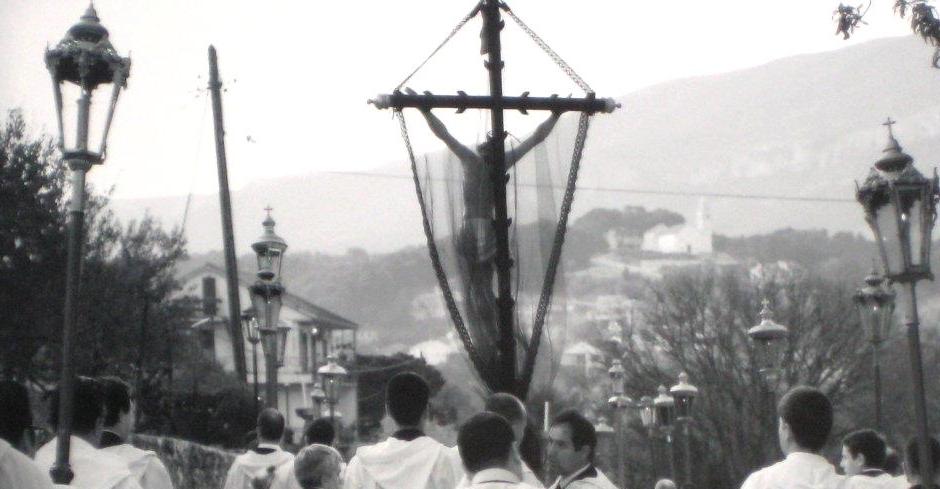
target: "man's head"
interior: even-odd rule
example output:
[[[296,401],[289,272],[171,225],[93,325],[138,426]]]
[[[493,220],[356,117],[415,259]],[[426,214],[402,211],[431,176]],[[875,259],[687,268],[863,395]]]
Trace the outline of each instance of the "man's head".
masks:
[[[495,393],[486,400],[484,410],[495,413],[506,419],[512,427],[516,443],[520,443],[524,435],[526,425],[528,421],[526,409],[523,403],[518,398],[511,394],[507,393]]]
[[[283,415],[277,410],[273,408],[265,408],[258,415],[257,421],[258,443],[279,444],[282,438],[284,432],[285,422]]]
[[[305,445],[311,445],[316,444],[332,446],[335,438],[335,431],[332,422],[326,418],[319,418],[311,422],[304,432]]]
[[[30,455],[33,449],[31,437],[32,417],[28,392],[24,386],[14,381],[1,381],[0,386],[0,413],[4,413],[0,417],[0,437],[24,453]]]
[[[97,441],[98,436],[103,425],[104,415],[100,383],[94,379],[86,377],[77,377],[74,382],[73,403],[72,432],[76,435]],[[49,423],[54,430],[58,430],[58,410],[60,395],[58,388],[52,393],[49,412]]]
[[[923,482],[920,476],[921,464],[921,458],[919,450],[919,442],[917,437],[913,437],[908,443],[906,447],[905,454],[904,470],[908,480],[912,484],[922,484]],[[937,464],[940,459],[940,444],[932,435],[928,442],[929,447],[928,454],[931,465],[934,469],[934,483],[940,476]]]
[[[426,381],[415,373],[405,372],[394,375],[388,382],[386,390],[386,402],[388,413],[399,427],[419,427],[427,410],[430,394],[430,390]]]
[[[510,468],[510,456],[514,439],[512,428],[507,420],[500,415],[495,413],[484,411],[471,417],[460,427],[457,440],[460,456],[466,471],[472,474],[488,468]]]
[[[549,462],[554,469],[563,476],[570,475],[579,469],[593,462],[594,451],[597,441],[594,426],[578,412],[573,410],[564,410],[554,418],[549,433],[547,452]]]
[[[669,479],[659,479],[655,484],[654,489],[677,489],[675,482]]]
[[[869,428],[852,432],[842,439],[842,456],[840,464],[846,475],[856,475],[867,469],[884,469],[886,454],[886,443],[880,434]]]
[[[118,377],[109,376],[98,379],[101,384],[105,415],[104,422],[104,427],[125,439],[133,430],[135,421],[134,414],[136,401],[132,395],[130,386]]]
[[[823,448],[831,430],[833,422],[833,412],[831,403],[825,395],[817,389],[805,386],[799,386],[792,389],[783,396],[778,405],[777,410],[779,418],[778,434],[781,450],[786,454],[801,451],[816,453]]]
[[[325,445],[315,444],[303,448],[294,459],[294,474],[302,489],[339,489],[342,485],[340,478],[342,459],[341,455],[333,448]]]

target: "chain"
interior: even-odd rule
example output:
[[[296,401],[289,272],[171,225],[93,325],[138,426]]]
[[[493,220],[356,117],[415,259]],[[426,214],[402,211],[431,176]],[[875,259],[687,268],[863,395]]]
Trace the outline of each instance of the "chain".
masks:
[[[587,113],[582,113],[580,117],[577,135],[573,150],[572,160],[565,192],[562,203],[551,252],[543,281],[543,286],[536,312],[531,340],[527,350],[523,369],[518,388],[524,399],[528,391],[534,372],[536,358],[544,327],[544,321],[550,305],[557,271],[566,234],[568,219],[572,204],[581,161],[586,140],[590,117]]]
[[[588,93],[594,93],[593,89],[543,40],[529,27],[518,17],[514,13],[504,2],[499,5],[527,35],[557,64],[568,76],[573,81],[583,90]]]
[[[455,300],[440,259],[439,252],[433,236],[433,231],[428,217],[427,208],[418,174],[417,165],[404,116],[400,109],[395,109],[395,115],[399,122],[400,129],[411,163],[413,178],[422,215],[423,226],[427,241],[430,258],[448,310],[454,323],[455,328],[476,370],[483,379],[489,379],[488,368],[476,348],[468,332]]]
[[[478,13],[482,7],[482,0],[464,17],[460,21],[452,30],[448,36],[433,50],[427,58],[423,61],[403,80],[396,86],[395,90],[399,90],[434,56],[435,56],[440,49],[456,35],[468,21]]]

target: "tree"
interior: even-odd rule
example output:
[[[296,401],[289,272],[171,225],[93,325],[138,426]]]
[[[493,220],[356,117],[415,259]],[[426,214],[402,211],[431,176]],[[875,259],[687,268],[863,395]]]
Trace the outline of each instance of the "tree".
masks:
[[[912,32],[924,39],[924,41],[937,48],[934,54],[932,64],[934,68],[940,68],[940,20],[934,7],[930,4],[930,0],[895,0],[894,7],[894,12],[903,19],[910,13],[910,23]],[[868,6],[863,11],[861,5],[857,6],[845,5],[840,3],[833,15],[837,24],[836,35],[842,35],[845,40],[849,39],[859,25],[866,23],[863,19],[871,5],[870,1]]]
[[[697,402],[694,428],[693,457],[697,480],[705,487],[735,487],[751,471],[778,457],[774,409],[768,402],[767,389],[755,365],[753,348],[746,335],[747,329],[758,323],[762,298],[771,299],[776,321],[787,326],[791,332],[783,377],[786,385],[808,384],[823,389],[839,411],[867,372],[864,352],[868,344],[866,336],[858,333],[860,326],[847,287],[802,271],[765,274],[758,283],[741,271],[705,267],[676,270],[651,286],[642,313],[643,320],[625,339],[617,354],[623,356],[628,392],[636,397],[654,393],[657,385],[674,385],[678,373],[685,370],[703,394]]]

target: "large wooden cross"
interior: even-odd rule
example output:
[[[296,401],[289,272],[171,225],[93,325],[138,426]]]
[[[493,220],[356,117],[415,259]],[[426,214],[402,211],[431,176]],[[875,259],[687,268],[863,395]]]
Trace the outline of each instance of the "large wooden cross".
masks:
[[[508,179],[506,164],[504,118],[504,110],[518,110],[524,114],[531,110],[558,112],[610,113],[619,106],[613,99],[597,99],[592,92],[583,98],[560,98],[556,95],[548,97],[530,97],[527,91],[520,96],[503,96],[501,45],[500,32],[503,26],[500,9],[500,2],[496,0],[482,0],[479,10],[483,21],[482,41],[488,58],[484,63],[489,75],[490,95],[472,96],[459,91],[457,95],[411,94],[396,90],[391,94],[381,95],[371,102],[379,109],[392,109],[417,108],[426,110],[434,108],[451,108],[461,112],[467,109],[489,109],[491,114],[492,134],[488,136],[490,173],[494,200],[494,232],[496,239],[496,253],[495,262],[498,296],[498,379],[497,392],[519,393],[517,382],[516,349],[514,330],[514,302],[511,292],[511,269],[514,261],[510,258],[509,237],[509,227],[512,220],[508,218],[506,186]]]

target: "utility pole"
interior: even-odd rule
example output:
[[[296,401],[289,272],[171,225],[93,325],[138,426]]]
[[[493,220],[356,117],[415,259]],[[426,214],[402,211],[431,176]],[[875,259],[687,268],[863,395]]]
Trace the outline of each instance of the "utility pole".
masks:
[[[216,49],[210,45],[208,50],[210,70],[209,89],[212,96],[212,102],[219,184],[219,190],[228,298],[229,320],[229,330],[232,340],[234,361],[236,372],[241,382],[247,382],[247,373],[243,335],[240,323],[241,312],[238,288],[239,288],[232,219],[231,201],[228,180],[221,96],[221,83],[218,72]]]

